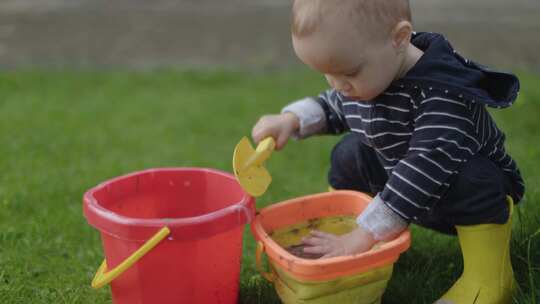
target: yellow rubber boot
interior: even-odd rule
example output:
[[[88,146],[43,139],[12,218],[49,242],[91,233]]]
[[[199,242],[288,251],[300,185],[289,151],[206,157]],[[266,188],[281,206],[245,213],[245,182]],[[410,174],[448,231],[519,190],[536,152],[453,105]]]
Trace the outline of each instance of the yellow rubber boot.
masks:
[[[513,276],[513,272],[510,259],[511,218],[513,206],[513,202],[509,199],[510,219],[504,224],[484,224],[472,226],[456,226],[464,262],[464,269],[462,275],[456,282],[436,304],[508,304],[512,302],[512,294],[516,286]]]

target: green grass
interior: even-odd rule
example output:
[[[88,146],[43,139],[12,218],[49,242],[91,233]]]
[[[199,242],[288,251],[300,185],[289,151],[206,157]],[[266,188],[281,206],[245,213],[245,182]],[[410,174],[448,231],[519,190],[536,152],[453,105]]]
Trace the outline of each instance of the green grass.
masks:
[[[87,224],[82,214],[82,193],[100,182],[125,173],[153,167],[176,166],[210,167],[230,171],[232,150],[241,136],[249,135],[252,126],[261,114],[278,111],[287,101],[322,91],[326,86],[318,75],[302,71],[286,72],[176,71],[128,72],[2,72],[0,80],[0,303],[110,303],[110,290],[106,288],[97,291],[90,289],[90,281],[103,256],[98,233]],[[521,288],[514,303],[540,303],[540,233],[536,233],[540,226],[540,77],[523,73],[520,100],[513,108],[492,112],[508,137],[508,148],[521,166],[528,188],[526,197],[515,218],[512,257],[517,279]],[[413,247],[400,258],[385,296],[385,303],[432,303],[453,281],[460,273],[461,259],[456,240],[413,226]],[[325,179],[330,151],[337,138],[321,137],[299,143],[293,142],[283,151],[274,155],[268,165],[274,180],[267,194],[257,201],[258,207],[293,197],[322,191],[327,187]],[[254,240],[246,228],[240,293],[241,303],[278,303],[273,289],[257,273],[254,266]]]

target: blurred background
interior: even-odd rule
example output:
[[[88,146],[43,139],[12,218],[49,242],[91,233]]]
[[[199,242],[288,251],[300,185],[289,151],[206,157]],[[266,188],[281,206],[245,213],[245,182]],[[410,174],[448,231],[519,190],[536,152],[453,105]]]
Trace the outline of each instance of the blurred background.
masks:
[[[291,0],[0,0],[0,304],[86,303],[91,304],[111,303],[111,289],[92,290],[90,282],[104,256],[98,231],[86,223],[82,209],[82,196],[85,191],[104,181],[130,172],[159,167],[205,167],[230,172],[233,149],[242,136],[249,136],[253,125],[261,115],[276,112],[288,102],[327,89],[328,85],[322,76],[309,70],[296,59],[290,43],[289,22]],[[507,136],[506,146],[521,168],[528,190],[514,220],[512,260],[519,288],[514,304],[540,304],[540,131],[540,0],[411,0],[416,31],[431,31],[444,33],[462,55],[491,67],[516,72],[522,82],[519,100],[509,109],[490,111]],[[413,226],[413,246],[399,260],[383,300],[384,304],[431,304],[460,276],[462,268],[461,254],[456,239]],[[265,195],[257,199],[257,209],[294,197],[326,191],[330,152],[339,137],[321,136],[301,142],[291,142],[267,162],[274,181]],[[246,226],[240,280],[239,303],[280,304],[272,286],[261,277],[255,267],[255,241]]]
[[[32,67],[101,67],[144,68],[182,66],[194,66],[213,67],[217,66],[280,67],[299,64],[290,46],[289,27],[289,12],[290,0],[114,0],[1,0],[0,5],[0,67],[7,68]],[[416,31],[432,31],[445,33],[457,49],[465,56],[496,67],[517,69],[540,70],[540,1],[536,0],[411,0]]]

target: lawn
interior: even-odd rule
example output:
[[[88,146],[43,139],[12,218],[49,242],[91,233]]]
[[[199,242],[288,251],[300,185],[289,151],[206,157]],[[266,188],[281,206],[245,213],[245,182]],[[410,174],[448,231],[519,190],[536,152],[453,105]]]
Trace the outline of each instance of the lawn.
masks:
[[[109,178],[146,168],[179,166],[208,167],[231,171],[232,149],[242,136],[247,135],[260,115],[278,111],[287,101],[319,92],[327,87],[320,76],[304,71],[161,71],[142,72],[88,71],[84,72],[56,71],[1,72],[0,80],[0,303],[110,303],[110,292],[107,287],[97,291],[90,288],[90,281],[103,257],[98,232],[87,224],[82,214],[82,195],[84,191]],[[540,303],[540,120],[540,76],[521,73],[522,87],[519,101],[511,109],[491,112],[508,137],[507,147],[522,169],[528,188],[525,200],[515,216],[512,255],[513,264],[520,287],[514,303]],[[440,235],[413,226],[413,246],[399,259],[383,303],[431,303],[459,276],[461,265],[460,252],[455,238]],[[268,164],[274,180],[269,190],[257,203],[258,208],[296,196],[325,191],[329,152],[337,137],[319,137],[303,142],[291,142],[283,152],[274,154]],[[256,273],[254,259],[254,240],[246,228],[244,245],[240,303],[278,303],[272,288]]]

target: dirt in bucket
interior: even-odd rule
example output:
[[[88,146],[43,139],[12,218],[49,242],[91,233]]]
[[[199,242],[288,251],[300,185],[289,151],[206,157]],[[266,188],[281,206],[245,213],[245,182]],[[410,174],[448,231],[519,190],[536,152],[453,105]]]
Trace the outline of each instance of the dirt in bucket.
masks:
[[[329,217],[310,219],[306,221],[282,228],[276,230],[270,233],[271,238],[283,248],[293,255],[306,259],[317,259],[322,257],[322,254],[305,253],[303,249],[307,246],[300,241],[313,230],[317,230],[338,235],[342,235],[351,231],[357,227],[355,217],[351,216],[333,216]]]

